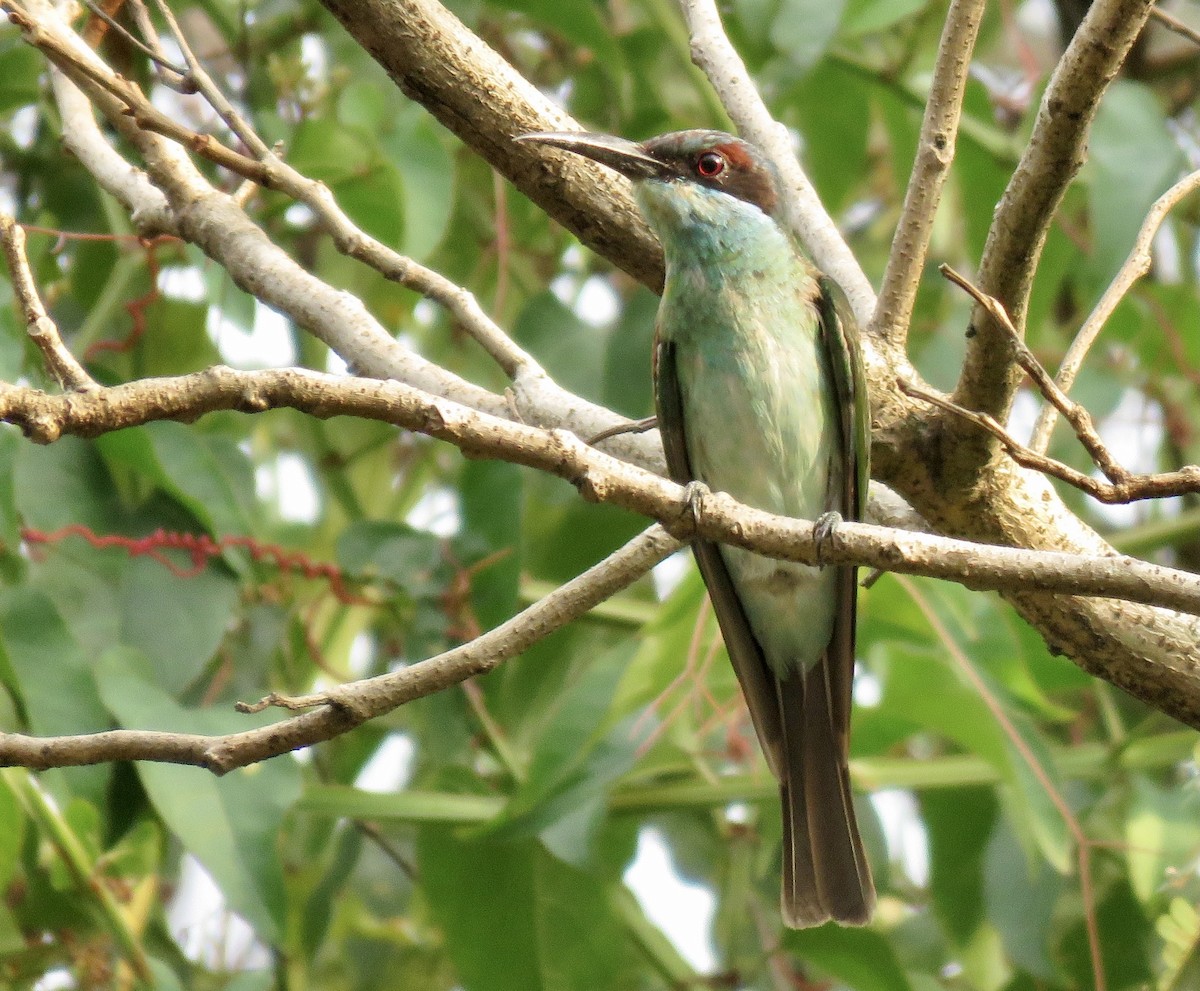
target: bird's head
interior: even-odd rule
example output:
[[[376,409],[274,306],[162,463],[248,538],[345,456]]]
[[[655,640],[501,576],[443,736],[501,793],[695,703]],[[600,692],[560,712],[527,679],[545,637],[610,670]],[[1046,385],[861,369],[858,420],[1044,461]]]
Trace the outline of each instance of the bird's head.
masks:
[[[515,140],[544,145],[588,157],[624,175],[634,183],[637,201],[664,242],[699,228],[727,227],[742,220],[757,224],[764,218],[773,219],[779,201],[778,184],[774,167],[755,146],[729,134],[710,130],[689,130],[665,134],[640,143],[608,135],[583,132],[541,132],[522,135]]]

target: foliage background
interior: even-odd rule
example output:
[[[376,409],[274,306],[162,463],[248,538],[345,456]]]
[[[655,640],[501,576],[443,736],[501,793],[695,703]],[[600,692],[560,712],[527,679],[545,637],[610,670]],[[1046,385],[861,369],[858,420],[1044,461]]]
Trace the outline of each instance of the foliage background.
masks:
[[[1085,926],[1097,924],[1108,988],[1191,987],[1200,824],[1193,735],[1055,656],[997,597],[889,575],[861,596],[860,686],[852,747],[856,782],[882,801],[860,805],[883,902],[869,930],[779,931],[777,803],[691,564],[678,583],[645,581],[478,682],[419,701],[325,746],[216,779],[197,769],[141,764],[0,775],[0,973],[13,986],[125,987],[140,953],[161,988],[650,988],[675,986],[1050,989],[1095,986]],[[230,703],[381,672],[460,643],[602,558],[645,525],[621,510],[584,504],[570,485],[507,464],[463,460],[452,448],[380,424],[278,411],[255,417],[226,413],[35,448],[10,427],[0,431],[0,727],[46,735],[121,727],[226,732],[251,725]],[[654,296],[588,253],[410,103],[317,4],[296,0],[174,2],[207,65],[267,141],[283,141],[291,165],[325,183],[365,231],[467,286],[564,387],[633,417],[647,414]],[[323,346],[265,310],[192,247],[138,244],[124,215],[62,151],[41,57],[0,27],[0,197],[30,232],[34,271],[71,348],[103,383],[227,364],[341,368]],[[806,168],[872,280],[879,281],[912,159],[944,5],[913,0],[737,0],[726,23],[776,116],[797,131]],[[1195,54],[1158,29],[1105,98],[1092,133],[1090,160],[1051,232],[1030,305],[1029,342],[1051,368],[1122,260],[1151,201],[1200,157]],[[677,11],[661,0],[569,4],[516,0],[450,5],[471,28],[590,127],[634,137],[729,122],[690,61]],[[1151,469],[1197,461],[1199,312],[1195,204],[1167,224],[1154,275],[1122,304],[1075,390],[1132,464]],[[1054,11],[1033,2],[988,7],[950,186],[942,205],[930,260],[972,269],[1058,48]],[[271,237],[321,277],[349,291],[430,359],[495,390],[505,385],[493,363],[435,308],[335,251],[304,209],[260,190],[250,208]],[[679,873],[712,893],[714,972],[702,975],[655,926],[622,878],[646,829],[664,838]],[[1116,513],[1067,496],[1117,547],[1187,566],[1197,558],[1200,511],[1185,501]],[[952,386],[962,357],[967,301],[932,272],[920,294],[909,353],[930,383]],[[215,926],[179,932],[180,882],[194,858],[256,940],[240,943],[219,905]],[[0,310],[0,379],[52,386],[7,298]],[[163,546],[158,530],[252,541],[296,554],[289,567],[234,543],[201,560]],[[151,87],[144,58],[110,34],[102,51],[121,71]],[[157,89],[157,99],[202,131],[213,124],[201,102]],[[308,567],[336,564],[353,596]],[[1062,431],[1052,453],[1088,467]],[[96,547],[95,534],[130,540]]]

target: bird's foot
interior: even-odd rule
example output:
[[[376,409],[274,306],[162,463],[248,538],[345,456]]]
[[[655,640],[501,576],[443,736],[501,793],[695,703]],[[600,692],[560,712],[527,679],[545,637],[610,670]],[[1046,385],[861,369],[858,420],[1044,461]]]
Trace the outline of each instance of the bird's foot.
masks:
[[[684,504],[692,519],[693,527],[698,529],[701,515],[701,500],[712,492],[706,484],[696,479],[687,483],[684,488]]]
[[[654,429],[657,425],[657,416],[652,416],[640,420],[627,422],[607,429],[595,435],[585,442],[590,446],[594,446],[603,441],[628,433],[642,433]]]
[[[826,550],[834,539],[837,529],[843,521],[842,515],[835,511],[830,511],[823,514],[815,521],[813,533],[816,562],[819,567],[824,567],[825,563],[824,559]]]

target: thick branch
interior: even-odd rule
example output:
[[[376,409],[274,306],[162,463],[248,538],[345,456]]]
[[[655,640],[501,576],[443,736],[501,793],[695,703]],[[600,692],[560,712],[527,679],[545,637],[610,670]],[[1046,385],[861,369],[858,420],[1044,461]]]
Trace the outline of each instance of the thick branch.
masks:
[[[661,250],[633,203],[628,182],[602,167],[580,158],[545,152],[533,145],[513,143],[512,137],[531,131],[579,129],[579,125],[434,0],[321,0],[350,33],[379,62],[406,95],[425,106],[435,117],[583,242],[656,291],[661,289],[663,274]]]
[[[399,383],[337,377],[300,370],[244,372],[218,367],[199,374],[169,379],[150,379],[81,394],[50,396],[26,387],[0,387],[0,420],[20,425],[33,440],[47,444],[66,434],[93,436],[159,419],[191,420],[216,409],[255,412],[287,406],[320,418],[348,415],[385,421],[454,444],[469,456],[497,458],[544,471],[571,482],[590,500],[609,503],[654,518],[679,538],[701,537],[808,564],[851,563],[957,581],[975,590],[1030,589],[1110,596],[1200,613],[1200,578],[1130,558],[1051,554],[996,547],[859,523],[842,523],[829,541],[817,541],[812,523],[775,516],[740,504],[722,493],[693,493],[654,474],[591,449],[565,430],[548,431],[493,417]],[[1194,706],[1200,723],[1200,687],[1193,685],[1186,703]]]
[[[1154,6],[1151,0],[1095,0],[1056,68],[1043,97],[1031,138],[998,206],[980,264],[978,282],[983,291],[1003,303],[1017,327],[1022,330],[1033,278],[1051,221],[1069,184],[1085,160],[1088,131],[1102,96],[1120,68]],[[960,405],[986,413],[1003,423],[1019,380],[1004,336],[978,308],[972,320],[968,350],[954,400]],[[974,459],[976,469],[992,454],[992,446],[963,445],[964,459]]]

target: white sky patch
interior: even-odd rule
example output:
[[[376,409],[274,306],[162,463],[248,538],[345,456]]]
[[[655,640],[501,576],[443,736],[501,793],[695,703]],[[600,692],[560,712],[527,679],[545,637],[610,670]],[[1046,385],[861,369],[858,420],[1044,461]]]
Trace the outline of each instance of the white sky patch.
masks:
[[[411,778],[413,764],[417,748],[412,739],[404,734],[393,734],[388,736],[358,774],[354,783],[358,789],[369,792],[385,794],[395,792],[407,786]]]
[[[48,972],[33,985],[33,991],[61,991],[78,987],[77,983],[68,970],[64,968],[58,968]]]
[[[302,229],[310,227],[315,222],[315,215],[310,207],[302,203],[293,203],[284,211],[284,219],[291,226]]]
[[[929,871],[928,838],[920,817],[915,797],[910,791],[898,789],[885,789],[871,794],[870,799],[879,818],[886,839],[891,861],[900,864],[911,881],[920,888],[928,885]]]
[[[1155,280],[1164,284],[1175,285],[1182,281],[1183,258],[1174,227],[1165,223],[1157,232],[1152,241],[1153,264]]]
[[[681,879],[672,862],[669,849],[660,832],[652,827],[640,830],[635,858],[624,874],[624,881],[633,892],[649,918],[671,941],[687,961],[700,972],[708,973],[716,970],[716,958],[712,943],[712,926],[715,909],[715,898],[708,888]]]
[[[326,370],[329,374],[337,376],[348,376],[350,372],[348,364],[345,361],[338,353],[330,349],[327,354],[326,361]]]
[[[880,681],[875,675],[861,665],[856,665],[853,681],[853,700],[856,705],[865,708],[877,707],[880,703],[882,698],[882,686]]]
[[[319,494],[308,464],[303,458],[293,452],[282,452],[271,461],[258,467],[255,474],[256,490],[260,499],[276,501],[281,519],[289,522],[312,523],[319,517],[320,505]]]
[[[1033,428],[1041,408],[1041,403],[1028,389],[1020,389],[1016,394],[1008,421],[1007,428],[1016,440],[1026,443],[1031,439]]]
[[[448,538],[458,533],[461,528],[461,515],[456,492],[448,488],[436,487],[426,491],[408,514],[406,521],[413,528],[427,532],[439,537]]]
[[[14,194],[15,175],[6,175],[0,172],[0,211],[12,217],[16,212],[16,198]]]
[[[300,40],[300,48],[302,61],[309,75],[314,79],[323,80],[328,77],[328,53],[326,45],[320,35],[312,33],[305,33]]]
[[[256,303],[252,332],[246,333],[232,321],[225,318],[218,307],[210,308],[207,323],[207,328],[210,338],[219,350],[225,363],[235,368],[247,369],[266,368],[295,365],[297,358],[287,319],[265,305]]]
[[[652,569],[652,579],[656,595],[659,601],[663,601],[676,589],[687,573],[691,555],[690,549],[684,549],[672,555],[661,562]]]
[[[246,970],[265,969],[271,965],[271,957],[268,951],[258,940],[248,923],[229,909],[223,895],[209,874],[195,858],[188,854],[183,857],[179,886],[167,907],[168,929],[186,957],[211,969]]]
[[[194,303],[203,302],[207,297],[207,290],[201,270],[193,265],[175,265],[161,267],[158,278],[158,289],[167,298]]]
[[[1151,473],[1159,470],[1158,457],[1165,435],[1163,416],[1160,406],[1135,389],[1125,389],[1114,411],[1096,425],[1102,440],[1119,462],[1133,473]],[[1179,499],[1160,499],[1121,505],[1093,504],[1096,514],[1114,526],[1127,528],[1153,516],[1178,513]],[[1097,468],[1090,473],[1101,480],[1104,476]]]
[[[438,306],[430,300],[424,298],[417,301],[413,309],[413,320],[415,324],[421,327],[426,328],[432,327],[436,320],[438,312]]]
[[[40,111],[38,105],[32,104],[21,108],[12,114],[9,120],[9,133],[15,144],[22,149],[27,149],[31,147],[36,137]]]
[[[375,639],[366,631],[357,633],[352,641],[347,656],[347,667],[350,674],[356,679],[365,677],[376,652]]]
[[[550,283],[549,287],[554,296],[566,307],[571,307],[578,291],[579,279],[577,275],[569,273],[564,273],[555,277]]]
[[[594,275],[586,279],[578,291],[573,306],[574,313],[582,321],[593,327],[607,326],[615,320],[620,310],[620,301],[609,280],[601,276]]]

